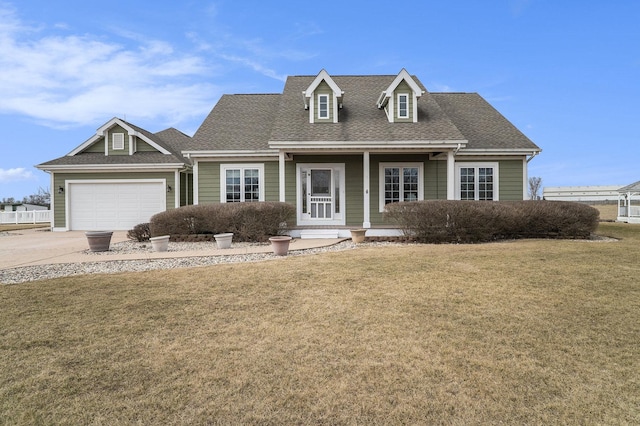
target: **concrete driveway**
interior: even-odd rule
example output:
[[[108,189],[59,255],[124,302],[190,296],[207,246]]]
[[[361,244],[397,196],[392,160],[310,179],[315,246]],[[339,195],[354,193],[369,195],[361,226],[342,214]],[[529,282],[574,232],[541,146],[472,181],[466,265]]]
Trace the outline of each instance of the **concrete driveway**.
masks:
[[[83,231],[55,232],[40,228],[4,232],[0,233],[0,269],[6,269],[26,266],[56,263],[71,263],[81,261],[87,257],[82,255],[89,247]],[[126,231],[115,231],[110,242],[114,243],[127,240]]]

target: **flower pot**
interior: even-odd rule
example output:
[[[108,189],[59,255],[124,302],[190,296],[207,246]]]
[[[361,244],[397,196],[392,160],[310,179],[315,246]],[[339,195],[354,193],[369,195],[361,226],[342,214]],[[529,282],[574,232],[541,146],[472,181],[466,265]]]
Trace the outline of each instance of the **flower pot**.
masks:
[[[226,249],[230,248],[232,243],[233,233],[224,233],[220,234],[215,234],[214,237],[216,241],[217,247],[219,249]]]
[[[168,249],[168,245],[170,237],[169,235],[165,235],[163,236],[151,237],[150,240],[153,250],[157,252],[166,252]]]
[[[111,231],[87,231],[85,233],[89,246],[90,251],[95,252],[108,251],[110,246],[110,242],[113,232]]]
[[[273,251],[275,255],[282,256],[286,256],[288,252],[289,246],[290,240],[291,242],[292,237],[288,236],[276,236],[268,238],[272,244]]]
[[[357,244],[363,243],[365,239],[366,229],[352,229],[351,231],[352,241]]]

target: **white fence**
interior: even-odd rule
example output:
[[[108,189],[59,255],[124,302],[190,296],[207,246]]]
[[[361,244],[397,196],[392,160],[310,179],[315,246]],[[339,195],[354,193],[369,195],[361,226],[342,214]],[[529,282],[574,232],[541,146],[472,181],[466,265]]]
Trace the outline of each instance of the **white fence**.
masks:
[[[26,224],[47,223],[51,221],[51,210],[31,210],[29,211],[24,211],[0,212],[0,224]]]

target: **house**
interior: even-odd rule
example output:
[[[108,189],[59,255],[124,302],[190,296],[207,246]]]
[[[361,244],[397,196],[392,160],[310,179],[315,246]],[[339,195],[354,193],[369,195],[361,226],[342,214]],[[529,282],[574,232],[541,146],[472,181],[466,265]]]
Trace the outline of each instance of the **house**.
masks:
[[[27,211],[44,210],[48,210],[47,206],[18,202],[20,203],[0,203],[0,211],[7,212],[20,211],[18,212]]]
[[[125,208],[133,211],[145,209],[136,220],[148,219],[150,212],[192,203],[199,204],[226,202],[280,201],[295,204],[297,213],[291,234],[299,237],[347,236],[351,227],[369,228],[368,235],[396,235],[399,231],[383,220],[384,205],[391,202],[436,199],[487,200],[521,200],[527,197],[527,164],[541,150],[477,93],[429,93],[417,77],[403,69],[396,75],[332,76],[323,69],[318,75],[288,77],[282,93],[223,95],[192,138],[182,137],[165,138],[162,133],[152,134],[119,119],[114,119],[102,126],[94,136],[65,157],[36,166],[52,173],[52,188],[61,188],[61,193],[54,192],[54,229],[122,229],[107,219]],[[150,181],[176,188],[173,198],[168,192],[164,201],[149,209],[143,196],[151,192],[140,187]],[[141,197],[135,205],[114,201],[128,184],[138,188],[131,191]],[[97,208],[90,196],[94,193],[95,201],[106,199],[101,193],[108,192],[110,201]],[[76,221],[78,215],[87,219]]]
[[[597,186],[576,186],[554,187],[545,187],[543,191],[543,199],[551,201],[568,201],[588,203],[611,204],[615,203],[618,198],[618,191],[622,185],[601,185]]]
[[[40,170],[47,171],[51,176],[52,227],[53,231],[78,230],[127,230],[139,223],[147,222],[153,214],[190,203],[191,167],[189,161],[179,152],[189,141],[190,137],[172,128],[154,134],[118,118],[113,118],[98,129],[93,136],[64,156],[36,166]]]

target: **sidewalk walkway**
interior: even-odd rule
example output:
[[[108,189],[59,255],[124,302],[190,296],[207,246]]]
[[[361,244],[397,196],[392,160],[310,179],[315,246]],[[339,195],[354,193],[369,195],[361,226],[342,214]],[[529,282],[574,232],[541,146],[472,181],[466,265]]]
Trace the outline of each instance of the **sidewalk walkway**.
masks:
[[[39,229],[28,229],[30,230],[11,231],[0,234],[0,269],[8,269],[27,266],[69,263],[100,262],[119,260],[142,260],[207,256],[217,256],[256,253],[272,253],[271,245],[248,246],[219,250],[214,242],[210,243],[211,248],[193,251],[143,252],[123,254],[92,254],[87,252],[88,245],[84,232],[79,231],[61,232],[52,232]],[[345,240],[343,237],[338,239],[293,239],[290,244],[290,250],[302,250],[329,246]],[[111,242],[113,244],[127,240],[126,231],[114,231]]]

